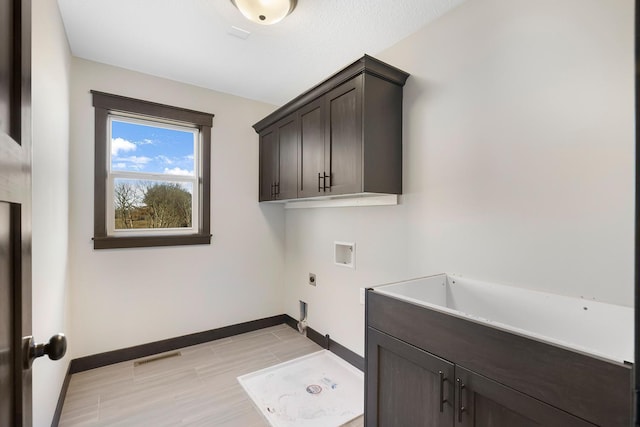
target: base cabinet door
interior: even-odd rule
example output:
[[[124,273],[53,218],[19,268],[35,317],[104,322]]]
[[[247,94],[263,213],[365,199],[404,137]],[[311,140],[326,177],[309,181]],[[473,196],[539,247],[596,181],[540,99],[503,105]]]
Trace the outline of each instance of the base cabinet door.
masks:
[[[367,328],[367,377],[365,413],[365,426],[370,427],[436,427],[453,425],[453,407],[454,391],[453,387],[454,365],[433,355],[371,328]]]
[[[531,397],[457,365],[455,371],[455,426],[466,427],[532,427],[536,426],[553,427],[593,427],[594,425]]]

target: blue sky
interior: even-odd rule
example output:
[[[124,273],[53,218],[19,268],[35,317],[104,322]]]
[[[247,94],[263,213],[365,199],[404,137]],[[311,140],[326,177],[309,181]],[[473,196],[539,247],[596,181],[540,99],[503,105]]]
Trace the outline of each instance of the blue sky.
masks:
[[[133,171],[149,173],[164,173],[174,175],[194,175],[194,154],[193,133],[172,129],[141,125],[141,124],[112,120],[111,167],[113,171]]]

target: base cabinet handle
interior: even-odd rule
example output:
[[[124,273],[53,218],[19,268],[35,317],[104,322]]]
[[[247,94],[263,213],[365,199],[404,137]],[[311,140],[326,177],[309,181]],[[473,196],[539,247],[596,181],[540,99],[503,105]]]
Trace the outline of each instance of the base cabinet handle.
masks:
[[[462,392],[465,387],[460,378],[456,379],[458,394],[458,422],[461,423],[462,421],[462,417],[463,411],[464,413],[466,409],[462,402]]]
[[[439,409],[442,414],[444,411],[444,405],[447,401],[448,400],[444,398],[444,383],[446,380],[442,371],[439,371],[439,401],[440,399],[439,405]]]

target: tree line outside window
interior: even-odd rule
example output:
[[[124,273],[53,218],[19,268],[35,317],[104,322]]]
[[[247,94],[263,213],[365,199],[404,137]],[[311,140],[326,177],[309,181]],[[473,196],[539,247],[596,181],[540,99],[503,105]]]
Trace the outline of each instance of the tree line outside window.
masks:
[[[161,183],[149,181],[121,181],[115,183],[114,190],[115,229],[141,229],[164,228],[190,228],[192,224],[192,193],[186,189],[184,184],[176,183]]]

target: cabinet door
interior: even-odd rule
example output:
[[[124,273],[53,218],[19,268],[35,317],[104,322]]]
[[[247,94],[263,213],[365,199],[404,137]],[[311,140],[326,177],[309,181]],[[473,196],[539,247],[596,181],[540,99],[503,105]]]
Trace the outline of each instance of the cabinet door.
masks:
[[[289,199],[293,199],[297,197],[298,161],[298,134],[297,115],[293,114],[282,120],[276,125],[277,129],[278,151],[279,151],[278,162],[278,172],[275,190],[276,198],[280,200]]]
[[[555,427],[585,427],[594,425],[522,393],[459,366],[455,366],[456,385],[455,426],[466,427],[502,427],[506,426],[515,427],[532,427],[536,426]]]
[[[325,97],[327,115],[326,126],[327,143],[325,145],[325,170],[331,176],[326,186],[330,186],[330,194],[345,194],[362,192],[362,128],[363,124],[362,105],[362,88],[363,76],[359,75],[331,91]]]
[[[272,126],[264,131],[260,134],[259,143],[260,148],[259,157],[259,201],[269,201],[275,199],[275,187],[278,177],[279,156],[278,149],[277,134],[276,127]]]
[[[298,197],[311,197],[325,195],[324,187],[325,159],[325,113],[324,98],[320,98],[302,108],[299,113],[300,141],[300,160]],[[327,177],[327,187],[329,184]]]
[[[369,427],[436,427],[453,425],[453,409],[454,391],[453,387],[454,365],[449,362],[376,330],[368,326],[367,331],[367,358],[365,425]]]

